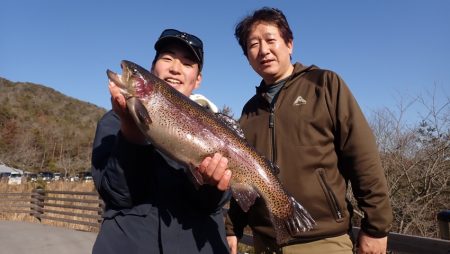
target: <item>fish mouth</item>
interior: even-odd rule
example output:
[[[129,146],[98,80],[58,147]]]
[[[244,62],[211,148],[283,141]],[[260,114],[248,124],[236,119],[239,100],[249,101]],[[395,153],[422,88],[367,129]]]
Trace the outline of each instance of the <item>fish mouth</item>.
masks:
[[[110,81],[114,82],[116,85],[122,88],[126,85],[123,83],[121,75],[118,74],[108,69],[107,70],[107,75]]]
[[[120,65],[122,70],[122,74],[119,74],[107,69],[107,75],[110,81],[114,83],[124,92],[129,91],[127,92],[132,92],[138,86],[145,85],[146,81],[144,75],[148,71],[132,62],[126,60],[122,60]]]

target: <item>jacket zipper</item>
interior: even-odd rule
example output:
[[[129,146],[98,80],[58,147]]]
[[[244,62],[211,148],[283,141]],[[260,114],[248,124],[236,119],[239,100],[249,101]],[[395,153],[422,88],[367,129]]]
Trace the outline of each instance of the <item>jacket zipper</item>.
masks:
[[[272,104],[270,108],[269,123],[269,128],[271,132],[272,150],[272,160],[273,164],[276,164],[277,158],[277,152],[275,142],[276,137],[275,136],[275,120],[274,111],[274,107]]]
[[[330,198],[331,204],[335,210],[335,214],[336,214],[338,220],[342,219],[343,218],[341,210],[338,204],[337,199],[334,193],[329,185],[325,179],[325,174],[323,170],[323,169],[319,171],[319,174],[322,180],[322,181],[326,188]]]

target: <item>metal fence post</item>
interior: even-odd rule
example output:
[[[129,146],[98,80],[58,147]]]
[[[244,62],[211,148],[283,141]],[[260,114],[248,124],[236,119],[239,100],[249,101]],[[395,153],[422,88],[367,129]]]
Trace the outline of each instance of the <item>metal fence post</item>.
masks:
[[[437,216],[438,221],[439,233],[439,237],[442,239],[446,240],[450,240],[449,224],[450,222],[450,210],[444,210],[440,212],[439,212]]]

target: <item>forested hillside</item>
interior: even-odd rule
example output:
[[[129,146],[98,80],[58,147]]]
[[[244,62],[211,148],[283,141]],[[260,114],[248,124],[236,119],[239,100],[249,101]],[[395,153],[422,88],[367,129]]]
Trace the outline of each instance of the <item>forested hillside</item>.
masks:
[[[55,171],[71,174],[89,169],[92,143],[97,122],[106,110],[95,105],[71,98],[45,86],[31,83],[13,82],[0,77],[0,162],[12,167],[34,172],[43,171]]]

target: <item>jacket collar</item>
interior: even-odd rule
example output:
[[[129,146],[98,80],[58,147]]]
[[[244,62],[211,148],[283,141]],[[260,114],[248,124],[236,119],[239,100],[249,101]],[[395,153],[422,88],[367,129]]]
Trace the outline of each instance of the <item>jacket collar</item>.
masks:
[[[293,72],[290,77],[288,77],[284,86],[284,88],[288,87],[288,86],[293,83],[291,82],[290,81],[307,72],[313,69],[318,69],[318,67],[314,65],[306,66],[298,62],[297,61],[294,65],[294,69]],[[263,80],[261,80],[260,84],[256,88],[256,93],[258,94],[262,94],[267,92],[267,87]]]

